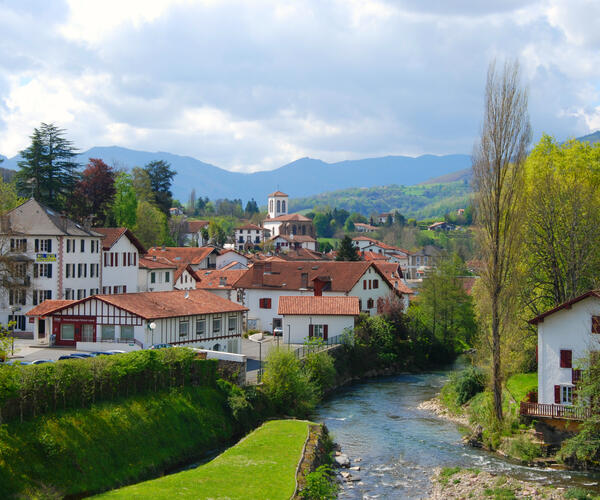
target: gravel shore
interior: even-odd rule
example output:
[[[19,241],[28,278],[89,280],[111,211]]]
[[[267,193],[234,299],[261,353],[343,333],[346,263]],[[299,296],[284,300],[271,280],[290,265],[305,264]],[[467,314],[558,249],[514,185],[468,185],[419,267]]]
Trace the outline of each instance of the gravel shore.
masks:
[[[553,488],[530,482],[519,480],[501,475],[495,475],[478,470],[437,469],[432,478],[433,489],[429,500],[463,499],[496,498],[508,499],[513,498],[525,498],[533,500],[560,500],[565,499],[565,488]]]
[[[429,400],[424,401],[418,405],[418,409],[430,412],[434,414],[438,417],[458,424],[465,427],[469,428],[471,427],[468,420],[465,416],[457,415],[452,414],[441,402],[437,396]]]

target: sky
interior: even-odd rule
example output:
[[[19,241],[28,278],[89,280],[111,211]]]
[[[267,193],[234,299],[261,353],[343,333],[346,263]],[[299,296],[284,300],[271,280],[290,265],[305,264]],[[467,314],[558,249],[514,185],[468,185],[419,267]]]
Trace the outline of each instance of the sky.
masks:
[[[27,147],[34,128],[42,122],[58,124],[80,150],[109,145],[187,155],[235,171],[269,170],[308,155],[328,162],[396,154],[404,155],[470,153],[481,127],[485,78],[490,61],[518,58],[529,93],[529,108],[535,140],[546,132],[560,139],[584,135],[600,128],[600,3],[596,0],[429,0],[308,0],[304,1],[268,0],[102,0],[0,0],[0,153],[10,157]]]

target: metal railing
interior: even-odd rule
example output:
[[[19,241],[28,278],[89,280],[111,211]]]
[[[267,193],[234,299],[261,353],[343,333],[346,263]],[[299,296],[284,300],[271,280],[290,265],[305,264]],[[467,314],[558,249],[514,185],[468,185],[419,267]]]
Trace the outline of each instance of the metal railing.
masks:
[[[133,343],[143,349],[143,343],[140,341],[134,338],[128,339],[119,338],[117,339],[97,339],[97,342],[110,343],[119,343],[128,344]],[[81,341],[84,342],[86,341]]]
[[[585,420],[591,416],[591,412],[589,408],[585,408],[574,406],[568,406],[556,404],[542,404],[538,403],[520,402],[520,414],[524,416],[541,417],[574,420]]]
[[[294,352],[295,356],[299,359],[303,358],[308,354],[314,352],[319,352],[327,349],[332,346],[337,345],[348,342],[348,336],[345,334],[341,334],[318,342],[312,343],[307,344],[295,349]]]

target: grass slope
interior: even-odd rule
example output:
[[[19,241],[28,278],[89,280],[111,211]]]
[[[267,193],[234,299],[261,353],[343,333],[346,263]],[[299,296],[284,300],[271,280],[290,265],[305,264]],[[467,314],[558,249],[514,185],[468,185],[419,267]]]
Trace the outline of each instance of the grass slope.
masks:
[[[293,420],[274,420],[266,423],[251,433],[236,445],[226,451],[212,461],[196,468],[106,493],[96,497],[104,499],[146,499],[166,499],[179,498],[184,499],[217,498],[240,499],[289,499],[294,492],[296,467],[301,457],[303,446],[308,434],[308,422]]]
[[[467,182],[463,181],[410,186],[392,185],[368,188],[351,188],[333,191],[303,198],[295,198],[290,200],[290,211],[294,212],[312,208],[316,206],[328,206],[360,213],[367,216],[372,213],[388,212],[392,210],[398,210],[406,217],[426,218],[443,216],[446,212],[466,207],[469,203],[471,195],[471,188]]]
[[[45,493],[58,497],[68,494],[102,491],[140,480],[188,458],[198,457],[204,452],[224,444],[233,437],[233,426],[224,395],[216,388],[194,387],[130,398],[117,403],[98,404],[89,409],[69,411],[48,415],[22,423],[13,423],[0,426],[0,498],[15,496],[30,498]]]

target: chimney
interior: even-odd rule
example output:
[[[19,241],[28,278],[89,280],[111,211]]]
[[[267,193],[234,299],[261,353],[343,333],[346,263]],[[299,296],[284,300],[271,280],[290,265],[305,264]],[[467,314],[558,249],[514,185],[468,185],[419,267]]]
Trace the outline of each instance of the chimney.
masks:
[[[255,262],[252,268],[252,285],[258,285],[262,286],[263,282],[265,263],[263,262]]]
[[[313,282],[314,296],[322,296],[322,292],[327,286],[331,284],[331,280],[330,276],[319,276],[315,278],[314,277]],[[330,286],[326,289],[330,290]]]

